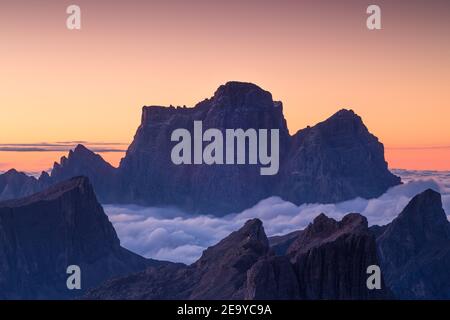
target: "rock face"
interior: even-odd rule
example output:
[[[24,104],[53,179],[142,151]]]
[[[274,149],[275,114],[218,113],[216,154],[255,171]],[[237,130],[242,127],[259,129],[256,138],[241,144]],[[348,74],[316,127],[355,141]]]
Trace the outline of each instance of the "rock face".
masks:
[[[145,259],[121,247],[115,231],[97,200],[91,185],[86,178],[74,178],[68,181],[58,184],[40,193],[18,200],[13,200],[0,203],[0,299],[55,299],[70,298],[82,294],[88,289],[108,279],[139,271],[156,262]],[[67,277],[66,270],[69,265],[78,265],[81,269],[81,290],[68,291],[66,284]]]
[[[229,82],[218,89],[212,98],[199,103],[193,108],[144,107],[142,122],[128,151],[120,166],[123,201],[151,205],[175,204],[194,212],[220,215],[245,209],[270,196],[277,195],[294,203],[317,202],[327,203],[350,199],[358,196],[368,198],[379,196],[390,187],[400,183],[400,179],[390,173],[385,162],[383,145],[365,127],[360,117],[347,110],[341,110],[329,119],[313,127],[302,130],[290,137],[283,114],[281,102],[272,101],[272,95],[253,84],[234,82]],[[244,165],[235,166],[219,165],[174,165],[169,156],[175,143],[170,141],[171,132],[178,128],[186,128],[192,133],[194,120],[202,120],[204,128],[233,129],[278,129],[280,133],[280,172],[274,176],[261,176],[258,166]]]
[[[259,165],[174,165],[171,160],[171,150],[178,142],[171,142],[171,134],[175,129],[182,128],[189,130],[192,136],[194,121],[202,121],[204,131],[214,127],[224,133],[226,129],[279,129],[281,153],[285,152],[289,143],[289,136],[285,120],[283,116],[281,103],[273,101],[270,93],[252,84],[246,83],[230,82],[218,89],[212,98],[199,103],[193,108],[144,107],[143,111],[142,122],[128,151],[120,166],[125,202],[159,205],[175,204],[191,211],[202,213],[222,214],[242,210],[271,195],[273,183],[277,177],[261,177]]]
[[[400,179],[392,174],[388,169],[384,156],[384,147],[374,135],[370,134],[359,116],[352,111],[343,109],[325,121],[296,133],[292,138],[290,151],[282,168],[279,185],[276,189],[279,196],[296,204],[309,203],[328,203],[337,202],[358,197],[369,198],[378,197],[390,187],[400,183]]]
[[[276,255],[281,256],[285,255],[287,251],[291,245],[300,235],[303,231],[304,230],[299,230],[301,231],[295,231],[285,235],[279,236],[274,236],[269,238],[269,241],[271,249],[273,250]]]
[[[366,218],[358,214],[348,214],[339,222],[320,214],[299,236],[296,241],[292,243],[287,252],[292,262],[299,281],[300,295],[303,299],[319,300],[338,299],[350,300],[359,299],[378,299],[387,298],[389,293],[383,283],[381,290],[368,290],[366,283],[368,277],[366,268],[372,265],[379,265],[377,257],[375,238],[369,231]]]
[[[346,217],[340,222],[321,216],[309,228],[302,232],[289,250],[290,256],[276,256],[270,248],[261,221],[257,219],[250,220],[239,230],[233,233],[216,245],[205,250],[201,258],[191,266],[173,265],[151,268],[143,272],[123,278],[110,281],[97,288],[90,291],[85,298],[90,299],[232,299],[310,299],[314,298],[327,299],[360,299],[383,298],[387,296],[385,289],[373,294],[366,287],[366,270],[368,265],[377,264],[375,241],[373,236],[368,232],[367,223],[363,217],[354,214]],[[323,230],[322,219],[334,226],[331,230]]]
[[[247,277],[245,297],[246,300],[295,300],[301,298],[298,279],[293,266],[285,256],[278,256],[268,255],[258,260],[247,273]]]
[[[360,117],[350,110],[341,110],[326,121],[300,131],[290,137],[284,117],[282,103],[273,100],[270,93],[251,83],[230,82],[219,87],[212,98],[204,100],[192,108],[150,106],[144,107],[140,126],[118,169],[114,169],[99,156],[80,146],[54,166],[51,176],[53,183],[78,175],[88,176],[102,202],[158,206],[175,205],[192,213],[222,215],[243,210],[270,196],[279,196],[296,204],[320,202],[329,203],[347,200],[357,197],[370,198],[379,196],[389,188],[400,183],[400,179],[389,172],[384,156],[384,147],[365,127]],[[202,121],[203,129],[215,128],[224,133],[225,129],[279,129],[279,171],[275,176],[261,175],[261,165],[188,165],[174,165],[171,160],[171,150],[178,142],[171,142],[171,133],[177,129],[186,129],[194,136],[194,121]]]
[[[386,282],[398,299],[450,299],[450,225],[443,209],[440,194],[430,189],[413,198],[396,219],[386,227],[384,232],[377,237],[378,250]]]

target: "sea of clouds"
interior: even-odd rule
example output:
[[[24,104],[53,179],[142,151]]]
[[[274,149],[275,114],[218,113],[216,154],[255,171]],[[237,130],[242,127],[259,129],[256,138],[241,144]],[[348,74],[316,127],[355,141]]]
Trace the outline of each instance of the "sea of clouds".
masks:
[[[174,208],[158,208],[150,207],[105,205],[104,208],[115,228],[123,246],[146,257],[190,264],[200,257],[204,249],[215,244],[232,232],[240,228],[250,218],[260,218],[263,222],[267,236],[279,235],[305,228],[318,214],[323,213],[336,219],[340,219],[349,212],[358,212],[367,217],[370,225],[383,225],[392,221],[403,209],[413,196],[429,188],[436,190],[442,194],[443,206],[447,214],[450,215],[450,172],[394,170],[394,173],[402,177],[404,184],[392,188],[378,198],[369,200],[359,198],[334,204],[308,204],[297,206],[278,197],[273,197],[263,200],[253,207],[236,214],[231,214],[224,217],[204,216],[193,216]]]

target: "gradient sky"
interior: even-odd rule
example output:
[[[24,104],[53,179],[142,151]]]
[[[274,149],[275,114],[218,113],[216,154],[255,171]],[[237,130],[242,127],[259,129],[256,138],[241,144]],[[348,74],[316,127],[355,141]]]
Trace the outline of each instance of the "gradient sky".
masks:
[[[98,142],[130,142],[139,123],[142,105],[191,105],[212,95],[218,86],[230,80],[253,82],[272,92],[274,99],[283,101],[285,113],[291,133],[325,119],[342,107],[351,108],[361,116],[368,127],[386,146],[386,155],[391,167],[418,169],[450,169],[450,0],[419,1],[415,0],[380,1],[340,0],[303,1],[297,0],[234,0],[94,1],[74,0],[0,1],[0,144],[84,140]],[[41,168],[30,154],[0,152],[0,169],[30,160],[29,169]],[[365,27],[366,9],[369,4],[377,4],[381,6],[383,31],[370,31]],[[66,30],[66,6],[76,4],[82,8],[82,31]],[[116,164],[120,156],[111,153],[110,157]],[[51,165],[53,158],[43,170]]]

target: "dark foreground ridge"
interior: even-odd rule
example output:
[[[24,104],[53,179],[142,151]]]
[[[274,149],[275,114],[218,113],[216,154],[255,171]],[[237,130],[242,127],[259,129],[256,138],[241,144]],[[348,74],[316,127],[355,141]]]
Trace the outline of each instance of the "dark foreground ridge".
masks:
[[[355,213],[347,216],[340,222],[324,217],[338,227],[323,234],[317,233],[323,226],[320,218],[316,219],[298,238],[298,242],[304,242],[299,249],[297,243],[292,245],[287,256],[276,256],[271,249],[261,221],[257,219],[250,220],[239,230],[231,234],[216,245],[205,250],[201,258],[190,266],[174,266],[152,267],[141,273],[108,282],[96,289],[90,290],[85,299],[195,299],[201,300],[232,299],[376,299],[389,297],[385,289],[378,291],[369,291],[366,286],[366,270],[369,265],[378,263],[376,255],[375,238],[369,232],[365,218]]]
[[[145,259],[121,247],[115,231],[97,200],[92,187],[87,178],[76,177],[27,198],[0,203],[0,299],[65,299],[81,295],[88,289],[108,279],[136,272],[159,262]],[[81,268],[82,290],[69,291],[65,283],[69,276],[66,272],[69,265],[76,265]]]
[[[250,220],[239,230],[233,233],[216,245],[205,250],[201,258],[191,266],[175,265],[149,268],[143,272],[108,282],[88,292],[86,299],[245,299],[253,300],[278,299],[286,300],[295,299],[308,300],[323,299],[327,300],[384,299],[449,299],[450,279],[448,269],[450,262],[450,225],[443,210],[440,196],[436,191],[428,190],[413,198],[399,216],[390,224],[381,228],[368,228],[366,218],[356,213],[347,214],[340,222],[321,214],[305,229],[282,237],[267,239],[261,221],[257,219]],[[373,265],[381,266],[382,290],[369,290],[366,285],[367,267]]]
[[[88,178],[76,177],[26,198],[0,202],[0,299],[67,299],[81,297],[88,299],[189,299],[193,300],[224,299],[246,299],[250,300],[281,299],[285,300],[296,299],[306,300],[325,299],[338,300],[373,299],[449,299],[450,225],[442,208],[441,196],[436,191],[428,190],[414,197],[396,219],[388,226],[369,228],[366,218],[356,213],[351,213],[337,221],[321,213],[306,229],[268,240],[260,219],[251,219],[240,229],[205,251],[199,260],[189,266],[145,259],[121,247],[114,229],[97,200]],[[82,272],[82,291],[69,291],[66,286],[66,270],[69,265],[78,265]],[[382,290],[369,290],[366,285],[367,266],[381,265],[382,279]]]
[[[289,134],[284,116],[282,103],[272,99],[272,94],[251,83],[230,82],[219,87],[212,98],[204,100],[192,108],[151,106],[143,108],[141,123],[130,146],[118,169],[113,168],[100,157],[81,145],[55,165],[50,176],[43,174],[39,180],[30,181],[20,177],[4,179],[0,175],[0,200],[22,197],[55,183],[79,175],[88,176],[101,203],[122,203],[155,206],[174,205],[193,213],[220,215],[243,210],[270,196],[279,196],[298,205],[304,203],[333,203],[358,197],[371,198],[381,195],[389,188],[400,183],[400,179],[389,172],[385,159],[383,145],[367,130],[360,117],[351,110],[341,110],[325,121],[297,132],[293,137]],[[259,165],[174,165],[171,160],[171,151],[176,142],[171,142],[171,134],[175,129],[184,128],[193,134],[193,121],[202,121],[204,130],[216,128],[222,131],[226,129],[278,129],[280,137],[280,166],[278,174],[273,176],[261,176]]]

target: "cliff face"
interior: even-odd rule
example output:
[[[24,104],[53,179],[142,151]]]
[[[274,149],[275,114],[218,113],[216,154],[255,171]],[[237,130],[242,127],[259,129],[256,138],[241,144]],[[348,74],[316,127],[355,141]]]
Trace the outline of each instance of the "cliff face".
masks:
[[[365,299],[386,297],[386,288],[377,293],[370,293],[366,286],[367,275],[366,270],[368,265],[377,263],[374,237],[367,233],[367,228],[362,217],[358,215],[351,215],[336,223],[339,226],[325,237],[320,233],[315,239],[300,236],[290,250],[291,256],[275,256],[271,250],[261,222],[256,219],[250,220],[239,230],[233,233],[216,245],[205,250],[201,258],[191,266],[173,265],[148,269],[144,272],[111,281],[89,292],[85,298],[90,299],[262,299],[310,299],[316,297],[326,299]],[[321,227],[317,221],[305,233],[309,235],[312,229]],[[323,253],[324,259],[320,258]]]
[[[320,123],[315,126],[301,130],[292,137],[290,151],[282,168],[279,184],[276,189],[279,196],[296,204],[307,203],[328,203],[351,199],[356,197],[371,198],[380,196],[390,187],[400,183],[400,179],[392,174],[388,169],[384,156],[384,146],[367,129],[359,116],[350,110],[341,110],[325,121]]]
[[[136,255],[121,247],[115,231],[97,200],[91,185],[86,178],[74,178],[26,198],[0,203],[0,299],[54,299],[69,298],[82,294],[88,289],[110,278],[141,270],[153,262]],[[81,280],[82,290],[69,291],[66,286],[67,275],[66,270],[69,265],[78,265],[81,269]]]
[[[299,280],[301,298],[314,300],[321,299],[365,299],[376,299],[387,298],[389,293],[383,282],[381,290],[368,290],[366,283],[368,277],[366,268],[372,265],[379,265],[376,248],[375,238],[369,231],[366,218],[358,214],[348,214],[339,222],[320,214],[300,235],[287,251]]]
[[[0,201],[15,199],[28,196],[39,191],[50,185],[45,179],[46,175],[44,174],[42,175],[42,179],[37,179],[33,177],[28,176],[24,173],[12,169],[7,172],[1,175],[0,176]]]
[[[386,281],[397,298],[404,299],[450,299],[450,224],[442,207],[441,195],[433,190],[427,190],[413,198],[397,218],[392,221],[377,238],[378,251]]]
[[[185,128],[194,136],[194,121],[202,121],[204,131],[210,128],[217,128],[224,134],[226,129],[280,129],[280,147],[283,154],[288,146],[289,135],[283,115],[281,103],[273,101],[271,94],[252,84],[232,82],[219,88],[212,98],[199,103],[193,108],[180,108],[144,107],[142,122],[128,151],[120,166],[125,202],[134,202],[153,205],[177,204],[189,210],[204,213],[222,214],[242,210],[271,195],[271,189],[276,177],[260,176],[260,166],[250,165],[174,165],[171,160],[171,151],[176,142],[171,142],[171,134],[176,129]]]

